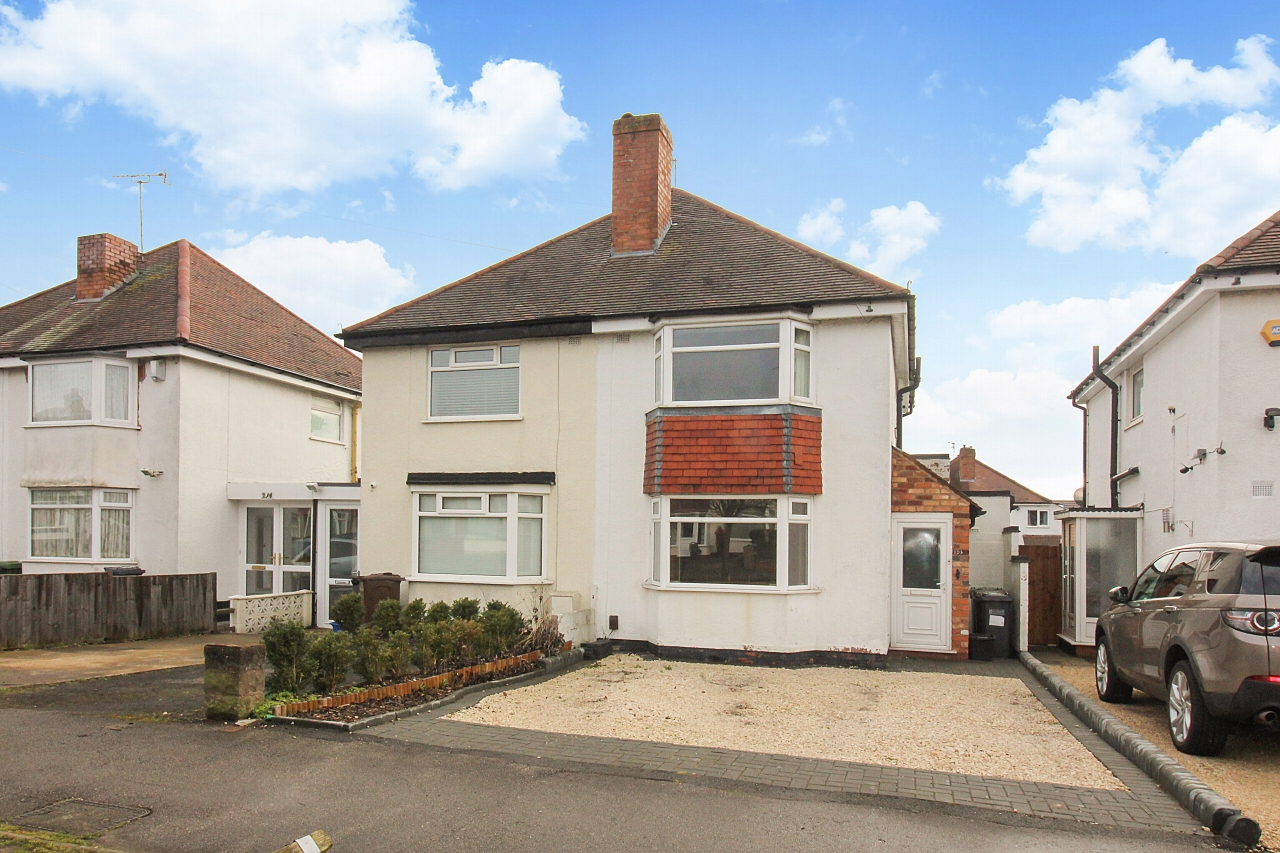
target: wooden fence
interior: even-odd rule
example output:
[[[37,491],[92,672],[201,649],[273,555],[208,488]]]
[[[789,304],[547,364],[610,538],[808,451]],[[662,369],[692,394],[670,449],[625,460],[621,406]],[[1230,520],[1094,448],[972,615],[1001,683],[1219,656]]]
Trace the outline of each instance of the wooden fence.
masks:
[[[120,641],[210,632],[215,629],[216,583],[215,573],[118,577],[98,572],[14,575],[0,575],[0,649],[47,646],[85,642]]]

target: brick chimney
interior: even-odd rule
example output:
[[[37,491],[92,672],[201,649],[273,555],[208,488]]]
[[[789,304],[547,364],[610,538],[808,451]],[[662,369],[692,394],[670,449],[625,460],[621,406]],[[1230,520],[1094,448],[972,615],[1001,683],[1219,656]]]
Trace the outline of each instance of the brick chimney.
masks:
[[[976,477],[976,457],[975,448],[968,446],[962,446],[957,456],[951,461],[950,474],[951,485],[964,492],[972,491]]]
[[[100,299],[116,287],[123,283],[124,279],[136,271],[140,254],[135,245],[111,234],[98,234],[78,237],[76,292],[76,301],[92,301]]]
[[[672,137],[659,114],[636,116],[627,113],[613,123],[614,145],[612,199],[612,251],[614,255],[651,252],[657,248],[671,222],[671,189]]]

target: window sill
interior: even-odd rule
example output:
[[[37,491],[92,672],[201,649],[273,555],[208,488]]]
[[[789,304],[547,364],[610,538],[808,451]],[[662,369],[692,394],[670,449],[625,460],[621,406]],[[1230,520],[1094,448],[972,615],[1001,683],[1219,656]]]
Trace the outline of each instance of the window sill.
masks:
[[[711,407],[730,407],[739,406],[743,407],[792,405],[807,408],[821,410],[821,406],[810,399],[794,398],[786,399],[774,398],[771,399],[733,400],[683,401],[664,401],[653,405],[658,408],[688,408]]]
[[[346,442],[322,438],[313,435],[308,438],[313,441],[329,444],[337,446],[346,447]]]
[[[92,421],[52,421],[50,422],[29,422],[23,426],[27,428],[85,427],[84,426],[132,430],[141,430],[136,424]]]
[[[1133,419],[1123,428],[1126,430],[1141,424],[1144,419],[1143,415]]]
[[[816,587],[808,587],[784,588],[760,586],[705,584],[675,584],[665,585],[657,584],[651,581],[646,581],[642,585],[645,589],[662,592],[701,592],[734,593],[773,595],[804,595],[821,593],[823,589]]]
[[[40,557],[27,557],[20,561],[25,562],[45,564],[73,564],[91,566],[98,566],[137,565],[137,560],[133,558],[121,558],[117,559],[103,558]]]
[[[430,417],[420,422],[424,424],[447,423],[488,422],[515,421],[523,420],[523,415],[496,415],[494,416],[454,417]]]
[[[544,577],[510,577],[467,575],[410,574],[405,580],[409,583],[445,583],[503,585],[509,586],[530,585],[551,585],[553,581]]]

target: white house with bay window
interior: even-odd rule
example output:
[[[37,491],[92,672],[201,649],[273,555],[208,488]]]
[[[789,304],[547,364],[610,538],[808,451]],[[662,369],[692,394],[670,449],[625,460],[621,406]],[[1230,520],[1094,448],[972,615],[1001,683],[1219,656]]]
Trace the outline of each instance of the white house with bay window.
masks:
[[[150,574],[216,572],[219,597],[314,590],[323,607],[330,583],[347,586],[358,557],[357,425],[360,394],[360,359],[183,240],[145,253],[109,234],[81,238],[77,279],[0,308],[0,561],[19,564],[23,573],[76,572],[135,566]]]
[[[893,511],[894,446],[914,388],[914,297],[907,291],[670,186],[671,136],[658,116],[626,116],[615,123],[614,213],[342,332],[341,338],[364,355],[362,507],[366,564],[407,576],[409,598],[449,601],[462,596],[504,600],[525,611],[556,612],[567,637],[578,642],[604,637],[667,653],[727,659],[762,656],[875,664],[893,649],[954,655],[951,513]]]

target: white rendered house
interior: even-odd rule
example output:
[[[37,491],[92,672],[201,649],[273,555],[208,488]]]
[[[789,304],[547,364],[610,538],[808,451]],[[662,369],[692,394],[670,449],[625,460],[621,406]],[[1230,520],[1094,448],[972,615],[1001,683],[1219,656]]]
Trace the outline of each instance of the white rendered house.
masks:
[[[1280,528],[1276,488],[1280,480],[1280,435],[1268,410],[1280,416],[1280,216],[1278,212],[1202,265],[1133,333],[1098,365],[1071,393],[1072,401],[1085,409],[1085,507],[1064,512],[1064,564],[1074,588],[1064,599],[1063,632],[1074,643],[1092,645],[1095,619],[1106,608],[1107,589],[1133,580],[1134,573],[1164,551],[1184,543],[1214,541],[1258,542],[1275,539]],[[1102,541],[1113,543],[1123,558],[1107,559]],[[1091,524],[1100,531],[1091,555],[1088,529]]]
[[[606,637],[664,651],[725,658],[758,655],[874,663],[896,648],[951,654],[968,613],[952,613],[953,592],[966,602],[969,503],[923,469],[914,510],[895,514],[895,466],[915,465],[893,449],[915,378],[913,296],[909,291],[797,243],[670,185],[671,136],[659,116],[625,116],[614,124],[613,214],[343,331],[343,341],[364,354],[363,462],[364,558],[380,569],[409,574],[408,596],[433,601],[470,596],[560,612],[567,637],[579,641]],[[954,536],[953,505],[962,509],[960,534]],[[924,499],[935,490],[948,493],[948,503]]]
[[[151,574],[217,572],[219,598],[308,589],[327,595],[329,542],[337,542],[338,576],[355,563],[358,495],[354,431],[360,396],[360,359],[184,240],[140,254],[133,244],[108,234],[80,237],[77,279],[0,308],[0,560],[20,561],[23,573],[98,571],[110,566],[136,566]]]

